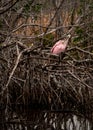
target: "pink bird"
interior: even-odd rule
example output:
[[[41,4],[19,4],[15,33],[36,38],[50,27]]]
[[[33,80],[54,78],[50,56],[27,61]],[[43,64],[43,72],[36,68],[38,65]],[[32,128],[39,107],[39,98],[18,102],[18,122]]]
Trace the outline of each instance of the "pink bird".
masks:
[[[62,52],[65,52],[70,38],[71,36],[72,35],[68,35],[68,37],[64,40],[60,40],[54,44],[54,45],[51,49],[51,53],[57,55],[58,55]]]

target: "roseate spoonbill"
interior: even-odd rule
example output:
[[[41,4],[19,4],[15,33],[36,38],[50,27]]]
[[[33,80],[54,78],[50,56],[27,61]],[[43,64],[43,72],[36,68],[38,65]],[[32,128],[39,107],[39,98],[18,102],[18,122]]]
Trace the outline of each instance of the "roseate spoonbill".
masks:
[[[65,52],[70,38],[71,36],[72,35],[68,35],[66,39],[57,41],[51,49],[51,53],[57,55],[58,55],[62,52]]]

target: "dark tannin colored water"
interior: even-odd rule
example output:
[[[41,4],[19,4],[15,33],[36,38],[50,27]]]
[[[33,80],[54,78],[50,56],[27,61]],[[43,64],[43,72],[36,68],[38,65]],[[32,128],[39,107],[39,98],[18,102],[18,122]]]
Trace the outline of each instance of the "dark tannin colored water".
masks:
[[[90,121],[82,116],[73,114],[72,113],[68,113],[59,111],[41,111],[39,109],[39,111],[27,109],[24,109],[24,111],[21,107],[21,109],[13,110],[8,110],[0,111],[0,130],[93,130],[92,124],[91,121]]]

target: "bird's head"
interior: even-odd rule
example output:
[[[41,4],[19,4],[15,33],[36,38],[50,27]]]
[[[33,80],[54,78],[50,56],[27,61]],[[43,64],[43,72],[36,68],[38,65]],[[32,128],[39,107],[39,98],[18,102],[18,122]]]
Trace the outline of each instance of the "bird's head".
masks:
[[[65,39],[64,45],[65,44],[69,44],[69,43],[71,39],[71,34],[68,34]]]
[[[71,34],[68,34],[67,37],[70,38],[71,38]]]

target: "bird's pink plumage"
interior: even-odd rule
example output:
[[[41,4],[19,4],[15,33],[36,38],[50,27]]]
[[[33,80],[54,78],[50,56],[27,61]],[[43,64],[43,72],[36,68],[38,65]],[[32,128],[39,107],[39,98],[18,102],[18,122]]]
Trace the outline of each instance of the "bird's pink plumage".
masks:
[[[51,49],[51,53],[54,54],[60,54],[60,53],[65,51],[67,46],[68,40],[59,40],[59,41],[55,43],[55,44]]]

